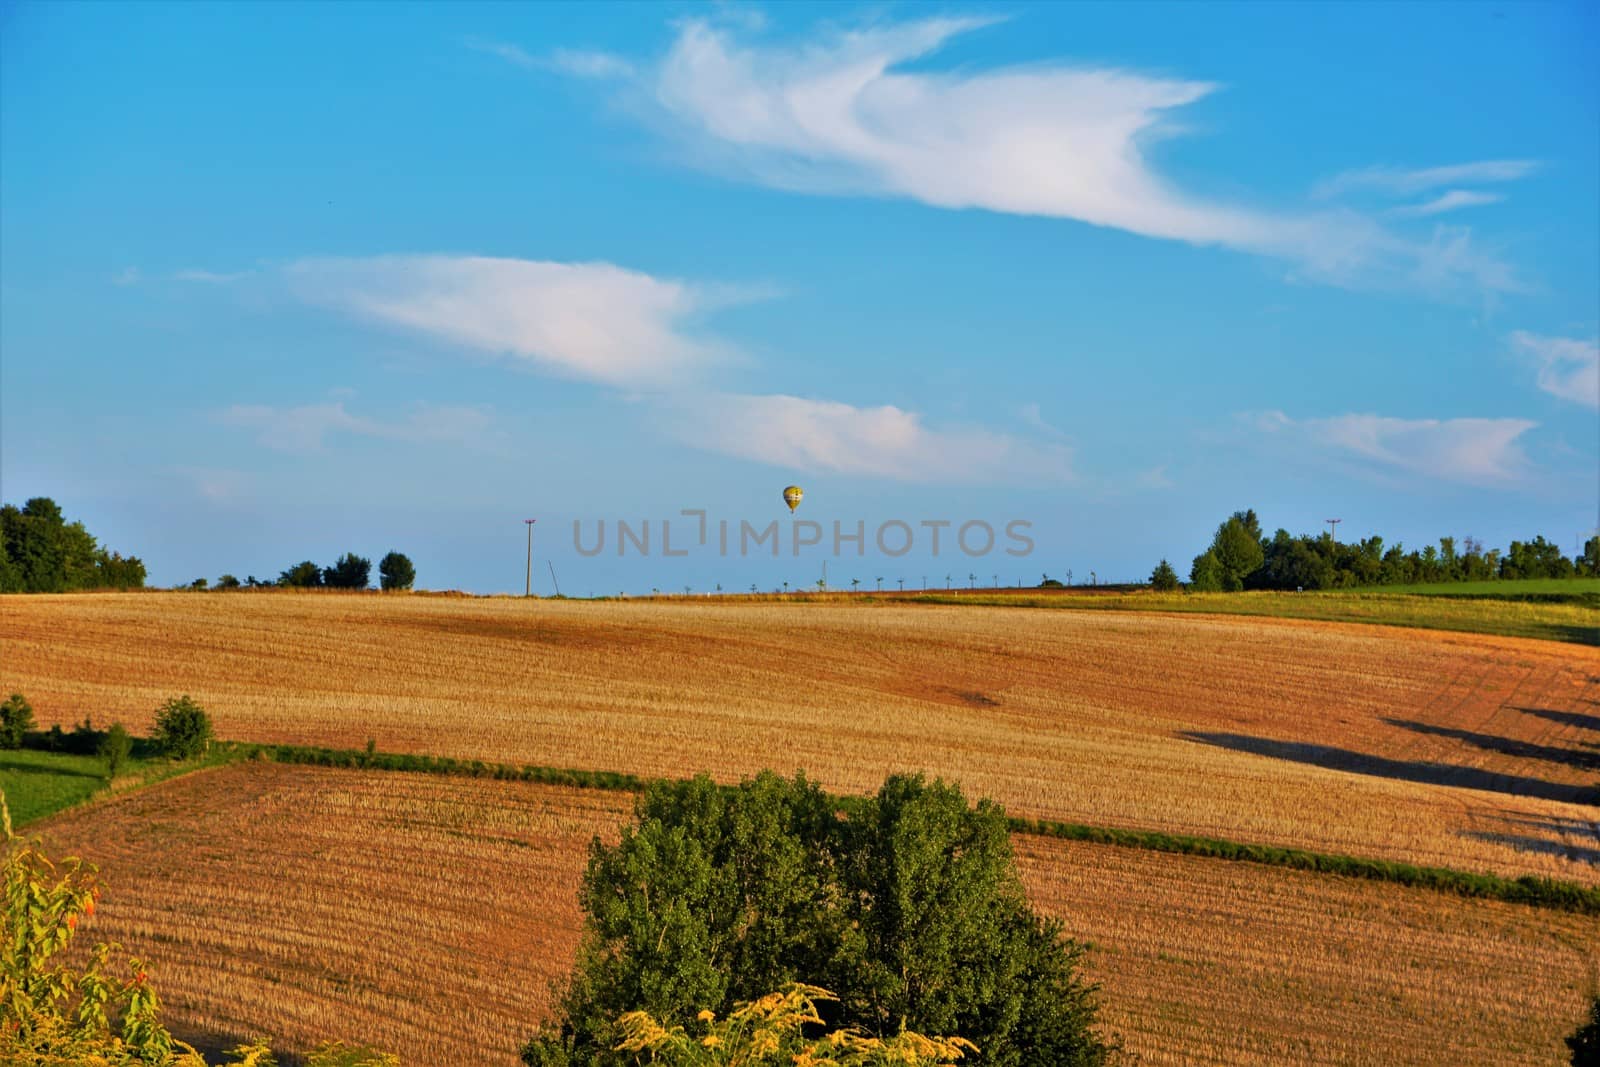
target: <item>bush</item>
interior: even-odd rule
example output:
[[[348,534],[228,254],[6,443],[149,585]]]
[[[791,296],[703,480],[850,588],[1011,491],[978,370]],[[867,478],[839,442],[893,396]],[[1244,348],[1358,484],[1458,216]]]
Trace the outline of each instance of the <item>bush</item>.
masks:
[[[1179,580],[1175,571],[1166,559],[1162,559],[1153,571],[1150,580],[1150,584],[1155,590],[1165,592],[1176,591],[1179,587]]]
[[[106,763],[108,780],[114,780],[119,770],[126,765],[132,751],[132,739],[123,725],[115,722],[99,742],[97,753]]]
[[[284,587],[301,588],[318,587],[323,584],[323,571],[314,562],[306,560],[287,569],[280,574],[277,584]]]
[[[1571,1064],[1575,1067],[1600,1067],[1600,995],[1596,995],[1591,1002],[1588,1019],[1575,1033],[1564,1040],[1571,1051]]]
[[[364,589],[368,587],[371,568],[371,560],[351,553],[347,553],[337,559],[331,567],[324,569],[322,576],[323,584],[331,588],[354,589]]]
[[[594,843],[580,898],[587,915],[579,956],[552,1032],[534,1038],[522,1051],[526,1064],[598,1063],[617,1043],[615,1020],[626,1011],[644,1011],[666,1028],[690,1025],[704,1007],[719,1015],[799,981],[835,989],[838,999],[821,1007],[824,1023],[889,1039],[903,1030],[960,1035],[979,1046],[972,1062],[986,1065],[1101,1064],[1110,1050],[1090,1031],[1095,1018],[1092,990],[1075,973],[1080,950],[1063,937],[1061,925],[1031,912],[1015,872],[1004,810],[987,800],[970,809],[957,786],[892,776],[875,797],[851,801],[842,820],[836,804],[801,775],[789,782],[767,771],[734,789],[721,789],[708,778],[653,784],[637,803],[638,824],[625,830],[618,846]]]
[[[11,749],[21,749],[26,734],[34,725],[34,714],[31,705],[21,693],[13,693],[0,707],[0,748]]]
[[[203,754],[214,737],[210,716],[187,695],[167,701],[157,712],[155,729],[152,738],[160,750],[173,759],[187,760]]]
[[[416,575],[414,566],[407,556],[392,550],[384,556],[379,565],[380,583],[381,588],[386,591],[412,589]]]

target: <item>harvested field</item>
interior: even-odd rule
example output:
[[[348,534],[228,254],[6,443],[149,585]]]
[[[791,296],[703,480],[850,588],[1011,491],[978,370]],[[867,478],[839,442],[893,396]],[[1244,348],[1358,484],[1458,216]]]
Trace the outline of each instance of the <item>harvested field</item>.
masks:
[[[892,770],[928,770],[1003,801],[1016,814],[1198,834],[1513,875],[1531,873],[1600,883],[1600,810],[1589,801],[1600,769],[1600,652],[1577,645],[1426,631],[1267,619],[888,604],[565,602],[344,595],[137,594],[11,597],[0,600],[0,689],[27,692],[45,724],[118,718],[142,732],[160,700],[187,691],[210,709],[224,738],[359,747],[371,736],[382,749],[672,776],[707,770],[728,781],[765,767],[804,770],[835,791],[870,791]]]
[[[575,894],[590,836],[612,834],[632,809],[627,795],[454,778],[249,764],[189,776],[53,818],[43,826],[49,846],[100,863],[108,891],[88,935],[119,940],[148,957],[175,1027],[215,1039],[267,1033],[294,1049],[328,1038],[370,1041],[401,1053],[407,1063],[515,1063],[515,1048],[549,1004],[547,982],[568,969],[580,926]],[[1039,907],[1064,919],[1074,937],[1092,943],[1088,974],[1103,984],[1104,1020],[1145,1063],[1557,1063],[1600,960],[1600,919],[1307,873],[1095,845],[1017,838],[1023,877]]]

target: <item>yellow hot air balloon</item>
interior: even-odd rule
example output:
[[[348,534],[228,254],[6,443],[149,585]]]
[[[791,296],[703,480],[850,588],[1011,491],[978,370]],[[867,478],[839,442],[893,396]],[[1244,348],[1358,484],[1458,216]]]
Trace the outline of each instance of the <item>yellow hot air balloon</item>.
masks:
[[[794,485],[790,485],[783,490],[782,497],[792,514],[799,505],[803,497],[803,490],[798,486]]]

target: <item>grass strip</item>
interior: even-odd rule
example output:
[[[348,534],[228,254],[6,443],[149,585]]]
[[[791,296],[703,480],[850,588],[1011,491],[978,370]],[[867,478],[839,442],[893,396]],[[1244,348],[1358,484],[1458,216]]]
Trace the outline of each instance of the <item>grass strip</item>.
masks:
[[[1600,888],[1526,874],[1514,879],[1436,867],[1422,867],[1402,862],[1361,858],[1220,839],[1012,817],[1007,821],[1013,833],[1282,867],[1392,883],[1473,898],[1490,899],[1582,914],[1600,914]],[[642,793],[653,780],[632,774],[501,763],[418,755],[286,745],[230,745],[241,759],[265,759],[287,764],[439,774],[633,793]],[[833,797],[846,807],[852,797]]]

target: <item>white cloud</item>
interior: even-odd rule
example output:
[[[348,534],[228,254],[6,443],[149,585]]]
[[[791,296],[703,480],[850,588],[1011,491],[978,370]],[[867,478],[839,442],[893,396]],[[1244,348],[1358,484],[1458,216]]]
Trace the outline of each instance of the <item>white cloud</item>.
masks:
[[[919,414],[890,405],[869,407],[783,395],[710,394],[670,401],[667,413],[672,433],[685,443],[710,451],[800,471],[822,471],[926,484],[1067,484],[1074,480],[1071,451],[1060,444],[1041,444],[979,428],[932,429]]]
[[[218,413],[218,419],[226,425],[255,430],[259,444],[278,451],[302,453],[321,452],[330,436],[346,435],[410,442],[484,444],[491,435],[494,418],[482,408],[451,406],[422,406],[400,420],[386,421],[351,413],[339,402],[281,408],[262,405],[234,405]]]
[[[1518,330],[1509,337],[1514,345],[1538,363],[1537,384],[1540,389],[1557,397],[1595,408],[1600,408],[1600,341],[1546,337]]]
[[[469,48],[495,56],[524,69],[551,70],[582,78],[609,79],[628,77],[633,73],[633,66],[626,59],[610,53],[590,50],[556,49],[547,56],[541,56],[530,53],[517,45],[468,36],[463,42]]]
[[[1502,194],[1485,193],[1463,190],[1450,190],[1430,200],[1418,204],[1401,206],[1391,209],[1388,214],[1399,217],[1428,217],[1466,208],[1502,202],[1505,198]]]
[[[1352,414],[1296,421],[1279,410],[1243,416],[1245,420],[1263,432],[1291,435],[1321,449],[1356,458],[1374,466],[1474,485],[1507,486],[1528,473],[1528,462],[1518,440],[1537,423],[1509,418],[1402,419],[1369,414]]]
[[[1352,285],[1474,286],[1490,291],[1517,287],[1511,271],[1458,232],[1426,241],[1401,237],[1367,216],[1339,207],[1312,213],[1272,212],[1192,195],[1161,176],[1146,158],[1151,142],[1176,133],[1173,114],[1216,90],[1210,82],[1050,64],[932,72],[897,69],[930,54],[954,37],[997,21],[991,18],[934,18],[835,33],[803,44],[770,47],[746,42],[740,30],[701,19],[685,19],[665,60],[639,78],[667,128],[699,148],[705,163],[782,189],[904,197],[935,206],[1070,219],[1156,238],[1219,246],[1290,260],[1301,277]]]
[[[583,50],[555,49],[550,56],[547,64],[556,70],[578,77],[596,79],[611,79],[628,77],[634,73],[634,68],[626,59],[607,52]]]
[[[515,65],[530,69],[538,68],[543,65],[538,57],[513,44],[498,42],[476,37],[466,37],[463,42],[468,48],[498,57]]]
[[[284,273],[292,292],[305,301],[486,352],[514,357],[556,374],[630,387],[642,387],[669,381],[698,366],[726,357],[728,353],[714,342],[693,337],[687,328],[693,316],[717,306],[752,297],[755,293],[660,279],[605,263],[575,264],[472,256],[414,255],[354,259],[304,259],[288,266]]]
[[[177,281],[206,284],[228,284],[252,276],[252,272],[246,271],[223,273],[200,269],[187,269],[174,272],[173,279]]]
[[[1316,199],[1328,199],[1359,191],[1369,191],[1396,196],[1413,195],[1446,186],[1488,184],[1518,180],[1531,174],[1539,168],[1539,162],[1531,160],[1491,160],[1419,169],[1407,169],[1391,167],[1373,167],[1344,172],[1320,183],[1312,192]]]
[[[1018,410],[1019,416],[1024,423],[1035,429],[1054,436],[1060,436],[1062,431],[1043,417],[1041,406],[1038,402],[1030,402],[1022,405]]]

